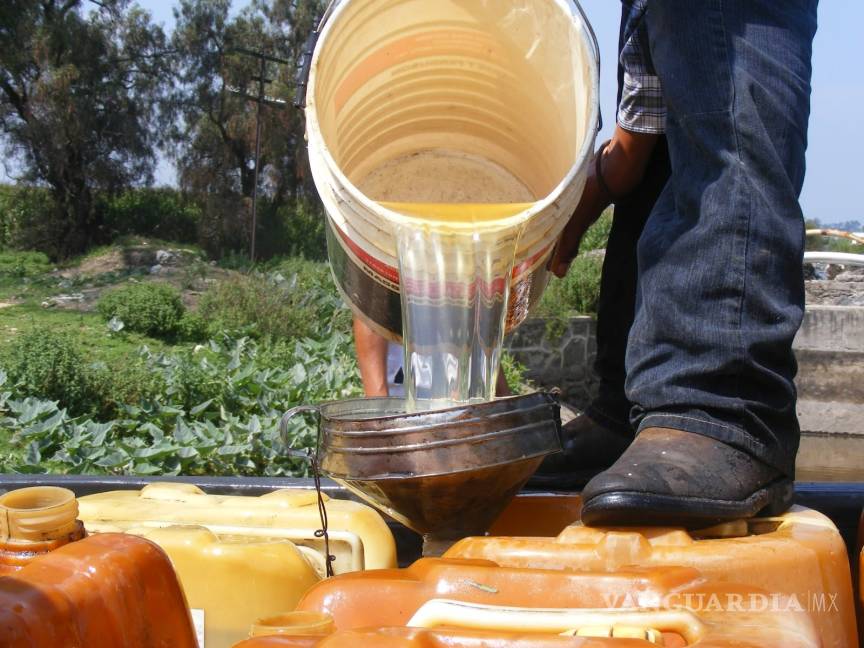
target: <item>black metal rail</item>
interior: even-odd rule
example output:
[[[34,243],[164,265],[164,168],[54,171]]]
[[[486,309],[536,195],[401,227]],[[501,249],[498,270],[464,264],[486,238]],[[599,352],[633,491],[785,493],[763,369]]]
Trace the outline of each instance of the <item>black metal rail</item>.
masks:
[[[183,477],[182,476],[154,477],[0,474],[0,493],[10,490],[33,486],[56,486],[68,488],[80,496],[111,490],[125,490],[140,489],[152,482],[163,481],[189,483],[194,484],[209,494],[257,496],[279,489],[287,488],[314,490],[314,481],[310,478]],[[864,506],[864,483],[809,482],[796,484],[796,503],[819,511],[831,518],[842,534],[851,554],[855,551],[858,521]],[[408,564],[420,556],[422,542],[418,535],[397,522],[388,520],[397,542],[401,564]],[[329,479],[321,479],[321,491],[333,498],[357,500],[356,496]]]

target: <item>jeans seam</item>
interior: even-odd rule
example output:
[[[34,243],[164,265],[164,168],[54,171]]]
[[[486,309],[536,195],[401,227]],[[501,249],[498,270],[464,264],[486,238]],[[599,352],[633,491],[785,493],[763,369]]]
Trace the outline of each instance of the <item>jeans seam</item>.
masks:
[[[742,333],[749,263],[748,259],[750,251],[750,234],[752,226],[752,203],[748,193],[747,208],[744,212],[743,236],[744,236],[743,254],[737,317],[735,322],[736,328],[737,349],[738,357],[742,358],[746,356],[746,347]],[[731,98],[729,113],[735,146],[735,153],[738,170],[746,181],[746,175],[744,167],[740,135],[736,110],[738,96],[734,78],[734,69],[728,53],[728,32],[724,7],[724,0],[718,0],[721,12],[721,26],[726,53],[727,72],[729,76]],[[735,394],[738,401],[743,401],[740,382]]]

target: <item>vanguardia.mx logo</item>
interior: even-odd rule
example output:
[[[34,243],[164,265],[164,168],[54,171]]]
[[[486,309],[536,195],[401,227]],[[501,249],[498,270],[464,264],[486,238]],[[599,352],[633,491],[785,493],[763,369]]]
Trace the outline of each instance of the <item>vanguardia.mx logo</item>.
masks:
[[[607,608],[622,608],[663,609],[684,608],[694,611],[745,613],[764,612],[839,612],[836,593],[815,592],[802,595],[795,594],[765,593],[751,592],[746,594],[726,593],[685,592],[671,594],[661,597],[643,593],[635,595],[631,593],[604,595],[604,601]]]

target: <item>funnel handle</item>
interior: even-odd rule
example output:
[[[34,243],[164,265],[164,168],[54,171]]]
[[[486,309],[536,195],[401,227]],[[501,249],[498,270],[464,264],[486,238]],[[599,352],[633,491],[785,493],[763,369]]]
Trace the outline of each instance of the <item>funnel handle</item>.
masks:
[[[285,447],[289,449],[289,454],[293,454],[290,448],[290,439],[288,435],[288,424],[290,420],[299,414],[304,413],[313,412],[317,415],[320,423],[320,407],[316,405],[301,405],[288,410],[282,417],[279,424],[279,430],[281,439]],[[303,453],[301,458],[309,458],[308,453]]]

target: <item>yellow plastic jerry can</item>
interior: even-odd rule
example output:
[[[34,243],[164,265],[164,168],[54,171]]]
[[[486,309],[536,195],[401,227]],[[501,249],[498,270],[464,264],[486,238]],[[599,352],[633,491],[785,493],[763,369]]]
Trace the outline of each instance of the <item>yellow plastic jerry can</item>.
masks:
[[[257,497],[208,495],[195,485],[188,484],[160,482],[150,484],[140,491],[112,491],[79,498],[79,516],[89,533],[127,531],[131,529],[154,528],[178,525],[194,525],[206,527],[219,537],[245,538],[249,541],[283,539],[317,552],[321,557],[308,556],[323,575],[324,563],[324,540],[315,533],[321,528],[316,492],[306,490],[280,490]],[[351,501],[331,499],[324,496],[327,511],[330,548],[330,554],[336,556],[332,566],[336,574],[367,569],[396,567],[396,548],[392,534],[381,516],[368,506]]]
[[[202,526],[170,526],[161,528],[147,527],[129,528],[127,533],[141,536],[159,545],[169,556],[186,595],[201,648],[227,648],[248,636],[249,628],[258,618],[292,610],[307,590],[321,579],[319,574],[301,550],[288,540],[265,540],[244,536],[219,536]]]

